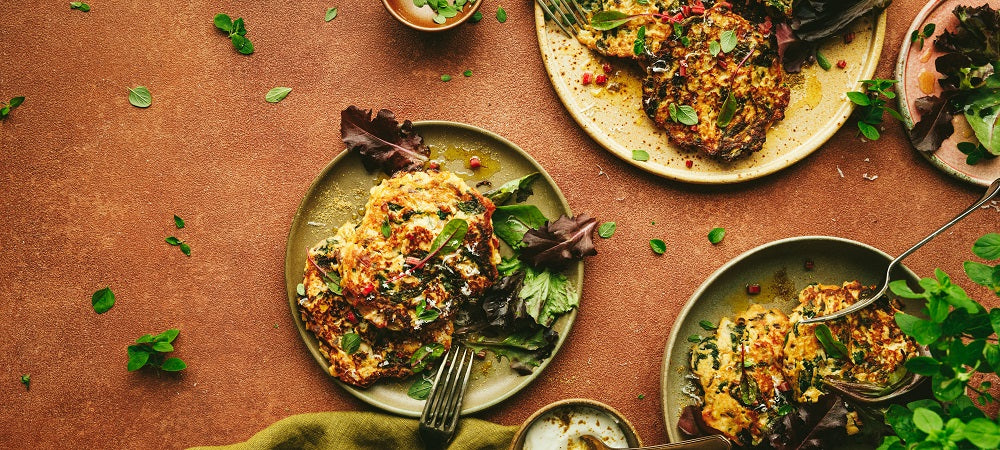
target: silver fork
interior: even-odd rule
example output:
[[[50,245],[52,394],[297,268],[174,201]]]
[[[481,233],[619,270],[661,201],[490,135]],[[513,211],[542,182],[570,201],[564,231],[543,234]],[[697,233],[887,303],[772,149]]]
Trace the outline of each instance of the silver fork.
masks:
[[[456,344],[444,357],[436,373],[434,382],[420,418],[419,434],[424,444],[429,448],[445,448],[452,438],[456,430],[464,395],[471,371],[474,352],[469,348]]]
[[[586,23],[586,14],[583,9],[576,0],[536,0],[536,2],[546,14],[550,18],[571,38],[575,37],[581,30],[580,23]]]

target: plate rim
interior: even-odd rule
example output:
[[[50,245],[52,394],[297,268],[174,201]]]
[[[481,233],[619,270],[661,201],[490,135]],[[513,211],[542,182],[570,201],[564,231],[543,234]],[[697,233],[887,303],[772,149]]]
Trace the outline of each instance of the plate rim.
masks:
[[[914,128],[915,123],[909,109],[904,78],[909,59],[909,55],[912,43],[908,38],[927,18],[930,14],[942,4],[952,0],[929,0],[918,13],[905,33],[898,57],[894,75],[895,79],[899,80],[897,92],[897,107],[904,119],[903,123],[907,130],[907,140],[911,149],[919,154],[942,172],[952,177],[974,185],[985,187],[989,186],[989,182],[985,180],[979,180],[968,175],[949,165],[935,155],[939,149],[932,152],[919,151],[915,148],[909,138],[909,131]]]
[[[388,412],[407,417],[419,417],[422,411],[412,411],[379,401],[366,394],[366,391],[345,383],[329,374],[329,361],[319,352],[318,345],[310,345],[310,341],[316,341],[315,336],[306,329],[298,310],[296,286],[298,282],[288,276],[287,267],[297,250],[292,248],[291,242],[293,234],[301,227],[300,219],[304,214],[307,201],[323,179],[346,158],[352,153],[344,149],[319,171],[305,191],[292,218],[286,238],[285,258],[282,265],[285,272],[286,295],[292,318],[298,331],[300,339],[327,377],[356,398],[370,405]],[[421,120],[412,122],[415,130],[419,131],[423,127],[451,127],[480,134],[495,140],[524,157],[554,189],[559,205],[567,215],[573,216],[571,208],[562,191],[545,169],[526,151],[511,141],[491,131],[465,123],[443,120]],[[560,336],[550,355],[532,372],[508,391],[496,398],[479,405],[462,409],[461,414],[472,414],[492,407],[518,393],[535,380],[547,367],[556,356],[571,332],[578,313],[578,306],[559,318],[565,321],[565,330]],[[575,286],[582,300],[584,275],[584,261],[579,261],[574,271],[578,281]]]
[[[571,95],[567,87],[562,85],[548,62],[551,58],[546,54],[547,42],[547,29],[543,11],[536,1],[535,9],[535,29],[542,61],[551,85],[564,108],[589,137],[611,154],[627,163],[644,171],[667,179],[695,184],[717,185],[742,183],[767,176],[787,168],[804,159],[819,149],[841,128],[846,124],[854,109],[854,104],[844,95],[840,106],[820,130],[791,151],[768,163],[743,172],[712,175],[686,170],[674,169],[655,163],[635,161],[631,159],[631,151],[616,142],[609,136],[593,124],[576,109],[572,109],[567,105]],[[873,38],[869,51],[870,55],[862,69],[859,79],[869,79],[874,75],[881,57],[887,25],[887,17],[886,10],[882,10],[874,20]],[[862,87],[859,80],[852,86],[856,91]]]
[[[862,242],[842,237],[823,235],[804,235],[785,238],[765,243],[748,250],[731,259],[710,274],[699,286],[689,298],[673,322],[670,334],[664,349],[660,373],[660,403],[664,425],[671,442],[679,442],[685,438],[678,434],[676,426],[671,426],[669,419],[669,407],[665,393],[670,379],[670,361],[671,351],[678,337],[680,330],[679,324],[685,319],[693,307],[695,299],[701,296],[716,279],[735,265],[755,254],[770,248],[790,243],[808,241],[831,241],[856,246],[873,252],[891,261],[893,257],[880,249]],[[914,279],[919,279],[917,274],[903,264],[899,264],[897,270],[901,270],[908,276]]]

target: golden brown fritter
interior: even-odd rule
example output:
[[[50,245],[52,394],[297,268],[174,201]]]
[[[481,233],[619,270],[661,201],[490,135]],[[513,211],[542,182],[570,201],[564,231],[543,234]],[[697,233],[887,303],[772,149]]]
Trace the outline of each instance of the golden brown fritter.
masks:
[[[307,295],[299,298],[299,309],[306,329],[315,334],[321,352],[330,363],[330,374],[349,384],[365,388],[380,379],[389,377],[404,378],[413,374],[410,364],[410,357],[423,345],[440,344],[444,351],[451,347],[453,326],[451,321],[441,320],[416,333],[393,332],[386,329],[381,329],[362,319],[360,313],[330,286],[334,279],[323,274],[337,274],[338,264],[332,256],[341,244],[339,235],[326,239],[310,250],[303,283]],[[349,354],[343,347],[344,335],[357,334],[360,339],[358,349]]]
[[[774,43],[747,20],[723,7],[717,5],[706,11],[704,15],[690,18],[676,39],[663,46],[650,63],[643,84],[643,106],[646,113],[659,125],[667,130],[672,141],[685,150],[698,151],[717,159],[728,161],[759,151],[763,146],[768,128],[775,122],[782,119],[789,100],[789,88],[784,84],[783,74]],[[723,48],[724,34],[734,33],[736,45],[731,51],[712,54],[716,42]],[[677,112],[682,106],[693,108],[696,122],[690,126],[683,123]],[[729,96],[733,108],[731,120],[721,125],[719,119]]]
[[[344,296],[350,304],[358,309],[364,318],[376,326],[399,330],[419,329],[429,322],[450,319],[465,299],[481,295],[499,277],[495,265],[500,262],[499,241],[493,234],[491,217],[496,206],[454,174],[434,171],[401,173],[372,188],[360,225],[345,224],[339,233],[346,237],[336,256],[340,266]],[[417,269],[414,262],[428,256],[433,240],[441,233],[448,221],[460,218],[468,223],[468,231],[458,249],[448,254],[439,254]],[[429,320],[418,315],[418,308],[436,311],[436,319]]]
[[[669,40],[673,32],[673,27],[671,23],[665,23],[661,20],[647,14],[664,13],[677,8],[678,2],[674,0],[652,0],[645,4],[641,4],[635,0],[601,0],[593,2],[591,18],[595,12],[606,11],[618,11],[630,16],[646,14],[648,16],[638,17],[612,30],[601,31],[593,29],[588,23],[581,27],[583,31],[576,36],[580,42],[589,48],[605,56],[628,58],[638,58],[634,53],[634,44],[639,28],[645,26],[646,45],[652,51],[656,51]]]
[[[908,358],[917,356],[917,345],[912,339],[904,335],[894,320],[894,316],[899,310],[887,301],[880,301],[872,306],[835,321],[826,322],[833,336],[845,345],[849,354],[844,358],[836,358],[828,354],[817,338],[815,330],[820,324],[799,325],[799,321],[805,318],[825,315],[847,307],[857,301],[864,287],[856,280],[840,286],[830,285],[816,285],[807,287],[799,295],[800,306],[795,309],[790,317],[795,324],[784,347],[785,361],[782,370],[794,389],[795,399],[801,402],[815,402],[824,393],[822,379],[826,377],[838,378],[853,382],[864,382],[880,385],[889,385],[905,373],[904,363]]]

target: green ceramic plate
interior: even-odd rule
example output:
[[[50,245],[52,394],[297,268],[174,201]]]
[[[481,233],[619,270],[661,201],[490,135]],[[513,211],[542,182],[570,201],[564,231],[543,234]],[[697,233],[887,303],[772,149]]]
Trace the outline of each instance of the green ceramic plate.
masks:
[[[695,401],[684,392],[692,392],[694,385],[687,376],[690,372],[689,358],[692,345],[685,339],[688,335],[705,333],[697,322],[704,319],[716,322],[723,316],[732,316],[744,310],[753,302],[789,312],[798,304],[797,293],[811,283],[838,284],[855,279],[866,285],[881,285],[884,281],[885,271],[892,257],[878,249],[859,242],[835,237],[807,236],[785,239],[766,244],[746,252],[725,264],[708,278],[692,296],[675,321],[664,355],[661,378],[661,398],[666,428],[672,443],[684,439],[677,426],[681,410]],[[912,271],[902,266],[893,271],[893,279],[908,279],[916,286],[918,278]],[[761,293],[753,296],[746,294],[746,284],[759,283],[762,287]],[[919,314],[920,304],[904,302],[904,310],[912,314]],[[807,259],[814,262],[813,270],[805,270],[804,263]]]
[[[380,173],[372,174],[365,171],[357,154],[344,152],[337,156],[316,178],[305,195],[293,219],[286,248],[285,271],[287,295],[292,317],[308,349],[323,370],[329,373],[329,364],[321,354],[313,334],[305,329],[297,308],[296,287],[302,280],[306,249],[334,233],[335,229],[348,220],[355,221],[360,217],[371,188],[386,177]],[[535,171],[543,174],[533,185],[534,193],[526,202],[537,206],[548,218],[555,219],[561,214],[571,215],[569,205],[554,182],[539,164],[515,144],[495,134],[470,125],[441,121],[415,122],[415,128],[432,149],[432,159],[441,162],[442,168],[454,172],[473,185],[485,180],[496,186]],[[553,359],[567,337],[576,316],[576,310],[560,318],[553,327],[560,335],[553,354],[529,376],[520,376],[509,368],[506,360],[498,362],[491,357],[476,363],[464,401],[463,414],[477,412],[508,398],[526,386],[540,374]],[[414,417],[420,416],[424,402],[410,398],[406,393],[413,380],[384,380],[367,389],[361,389],[336,381],[351,394],[372,405],[393,413]],[[582,292],[583,266],[582,261],[565,273],[578,291]],[[467,168],[468,158],[473,155],[481,158],[483,166],[475,172]],[[484,192],[491,188],[481,187]]]

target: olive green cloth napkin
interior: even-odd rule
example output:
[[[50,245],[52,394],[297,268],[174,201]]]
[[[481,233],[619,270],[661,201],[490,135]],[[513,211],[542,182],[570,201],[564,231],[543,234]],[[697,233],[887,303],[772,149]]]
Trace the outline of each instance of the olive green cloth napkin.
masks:
[[[245,442],[215,447],[195,447],[190,450],[209,450],[303,449],[308,450],[345,449],[424,449],[419,439],[417,420],[381,414],[364,412],[321,412],[295,415],[281,420],[259,432]],[[448,449],[493,449],[500,450],[508,448],[518,427],[500,425],[477,419],[461,419],[457,435]]]

